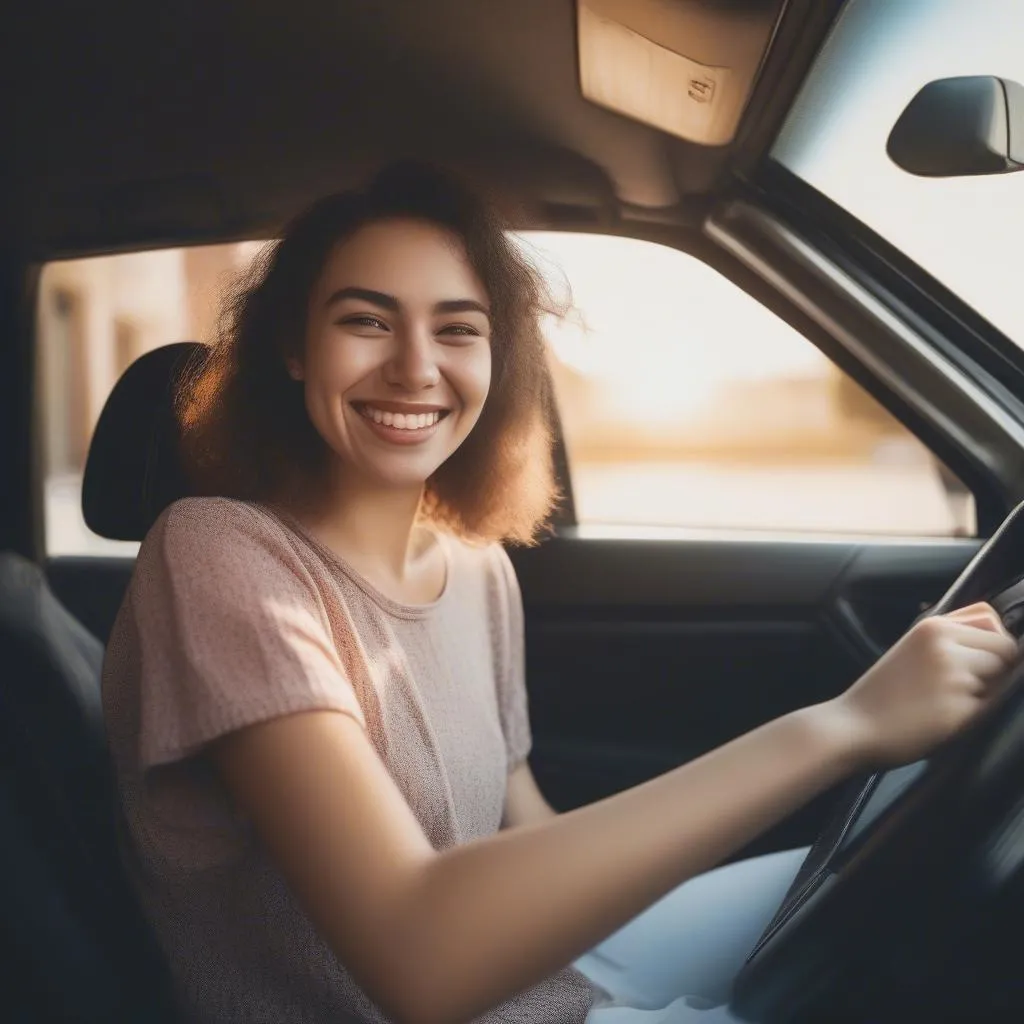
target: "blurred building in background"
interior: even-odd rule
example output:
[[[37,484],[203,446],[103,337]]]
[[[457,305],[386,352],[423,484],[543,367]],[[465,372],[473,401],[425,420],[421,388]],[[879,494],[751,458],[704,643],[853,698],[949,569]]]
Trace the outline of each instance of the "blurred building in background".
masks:
[[[47,265],[42,276],[38,304],[38,385],[45,416],[45,463],[50,474],[80,473],[91,434],[109,391],[124,369],[142,353],[170,342],[186,340],[213,340],[220,295],[250,258],[254,248],[250,242],[228,245],[172,249],[58,262]]]

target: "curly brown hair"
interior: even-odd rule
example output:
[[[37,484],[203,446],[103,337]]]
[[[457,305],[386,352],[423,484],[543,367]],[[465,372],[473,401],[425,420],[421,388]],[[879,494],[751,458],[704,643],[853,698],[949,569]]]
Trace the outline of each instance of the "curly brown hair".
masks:
[[[204,360],[184,376],[175,402],[182,426],[183,456],[193,483],[202,493],[270,502],[316,482],[329,450],[307,416],[302,385],[287,374],[284,357],[301,353],[306,333],[309,296],[333,248],[369,223],[406,217],[435,224],[457,235],[491,302],[492,386],[479,419],[470,435],[427,481],[421,514],[437,525],[469,540],[532,543],[558,498],[552,460],[553,391],[540,324],[542,314],[552,311],[551,297],[540,276],[509,237],[496,209],[449,171],[406,161],[383,169],[365,187],[322,198],[291,222],[279,239],[261,251],[222,309],[218,340]]]

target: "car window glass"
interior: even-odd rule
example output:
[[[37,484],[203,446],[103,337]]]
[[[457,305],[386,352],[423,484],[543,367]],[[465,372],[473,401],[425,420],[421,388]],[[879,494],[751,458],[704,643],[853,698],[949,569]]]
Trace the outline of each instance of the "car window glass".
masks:
[[[534,233],[526,241],[557,295],[571,289],[571,315],[547,321],[550,356],[579,522],[734,530],[911,535],[963,535],[975,533],[974,500],[954,476],[915,437],[799,333],[702,261],[664,246],[629,239],[577,234]]]

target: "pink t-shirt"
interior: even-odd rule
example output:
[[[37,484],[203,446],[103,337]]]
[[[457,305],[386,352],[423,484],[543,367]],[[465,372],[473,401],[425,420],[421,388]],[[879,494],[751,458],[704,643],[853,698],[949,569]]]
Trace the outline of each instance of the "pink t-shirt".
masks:
[[[386,1021],[320,937],[202,754],[204,745],[224,733],[287,713],[330,708],[351,715],[364,729],[436,850],[495,833],[500,827],[509,770],[523,761],[531,748],[523,670],[521,598],[512,568],[500,546],[476,547],[439,534],[448,564],[442,597],[430,605],[405,606],[389,599],[297,525],[253,504],[220,498],[192,498],[172,504],[146,537],[110,639],[103,674],[103,701],[117,777],[123,860],[170,963],[186,1021],[214,1024],[329,1024]],[[584,1021],[595,993],[580,973],[568,968],[481,1017],[487,1022],[571,1024]]]

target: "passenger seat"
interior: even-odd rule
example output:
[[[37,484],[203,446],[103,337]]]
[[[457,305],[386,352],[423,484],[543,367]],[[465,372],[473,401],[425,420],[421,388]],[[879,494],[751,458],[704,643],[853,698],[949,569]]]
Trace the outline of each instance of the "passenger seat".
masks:
[[[0,945],[7,981],[0,991],[0,1018],[9,1021],[97,1024],[173,1021],[169,982],[160,954],[120,868],[116,849],[112,782],[103,727],[99,683],[103,647],[56,601],[37,566],[15,555],[0,552],[0,653],[3,663],[0,697],[0,864],[4,907],[0,919]]]
[[[55,598],[38,566],[14,554],[0,553],[0,864],[3,905],[0,915],[0,951],[7,981],[0,989],[0,1019],[13,1024],[170,1024],[175,1020],[169,971],[121,868],[117,852],[115,788],[105,735],[99,684],[103,647]],[[140,540],[161,509],[183,493],[173,412],[173,380],[205,347],[183,342],[144,355],[127,370],[108,399],[91,446],[83,489],[83,506],[90,528],[107,537]]]

